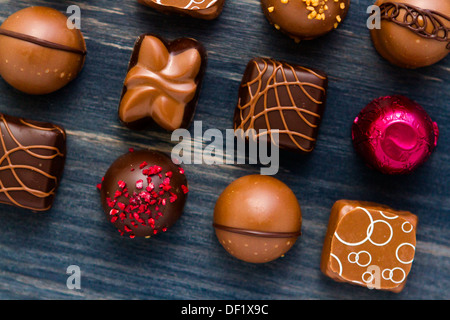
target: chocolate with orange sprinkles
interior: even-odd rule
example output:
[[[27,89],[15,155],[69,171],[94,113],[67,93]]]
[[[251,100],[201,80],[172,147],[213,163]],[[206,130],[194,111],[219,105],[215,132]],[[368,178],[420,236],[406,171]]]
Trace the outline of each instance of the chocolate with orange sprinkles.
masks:
[[[138,237],[148,238],[161,232],[165,232],[169,228],[179,219],[183,211],[187,197],[188,189],[186,177],[182,168],[172,162],[171,158],[165,154],[157,151],[143,150],[136,151],[131,150],[117,159],[107,171],[100,186],[102,205],[107,218],[119,231],[121,235],[125,235],[131,238]]]

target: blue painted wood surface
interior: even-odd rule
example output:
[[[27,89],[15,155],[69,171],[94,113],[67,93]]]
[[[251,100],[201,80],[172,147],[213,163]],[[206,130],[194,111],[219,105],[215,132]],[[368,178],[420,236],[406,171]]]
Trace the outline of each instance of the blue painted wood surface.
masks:
[[[132,0],[38,1],[0,0],[0,22],[19,9],[32,5],[50,6],[64,12],[69,4],[79,5],[82,13],[82,31],[86,38],[88,53],[84,70],[74,82],[54,94],[32,97],[16,91],[0,79],[0,112],[60,124],[66,128],[68,135],[68,156],[65,171],[53,210],[44,214],[33,214],[5,205],[0,206],[0,298],[5,299],[365,299],[450,299],[450,58],[430,67],[416,70],[405,70],[390,65],[377,54],[372,45],[366,25],[366,8],[373,0],[352,1],[348,17],[337,30],[322,38],[297,44],[270,26],[263,15],[258,0],[228,0],[220,17],[214,21],[163,15]],[[122,238],[103,215],[96,186],[111,163],[130,147],[146,147],[169,152],[175,143],[170,140],[170,135],[149,130],[136,132],[123,127],[117,120],[117,106],[133,44],[138,35],[149,32],[159,34],[169,40],[183,36],[194,37],[205,45],[209,54],[208,66],[195,119],[203,122],[203,130],[214,128],[222,130],[231,128],[238,87],[247,61],[255,56],[267,56],[323,70],[330,76],[327,107],[320,130],[317,147],[310,156],[281,153],[281,169],[276,176],[292,188],[300,201],[303,213],[303,235],[286,256],[268,264],[256,265],[241,262],[227,254],[218,242],[211,225],[214,205],[220,192],[232,181],[240,176],[259,172],[259,167],[252,165],[185,165],[191,191],[184,215],[170,231],[148,240]],[[416,257],[405,290],[399,294],[372,290],[334,282],[320,273],[319,266],[322,246],[331,207],[335,201],[343,198],[374,201],[414,212],[419,218]],[[420,103],[439,125],[441,134],[437,150],[426,164],[411,175],[399,177],[384,176],[367,168],[356,155],[351,144],[350,129],[354,117],[371,99],[395,93],[403,94]],[[81,290],[68,290],[66,267],[77,264],[81,270]]]

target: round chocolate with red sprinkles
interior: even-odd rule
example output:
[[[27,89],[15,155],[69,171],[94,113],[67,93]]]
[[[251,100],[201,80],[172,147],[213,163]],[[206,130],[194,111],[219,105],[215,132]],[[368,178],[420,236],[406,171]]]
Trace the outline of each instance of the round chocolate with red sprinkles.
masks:
[[[108,220],[119,230],[120,234],[131,237],[148,237],[167,230],[179,219],[183,211],[187,197],[188,189],[186,177],[182,168],[172,162],[171,158],[165,154],[157,151],[143,150],[136,151],[131,150],[117,159],[107,171],[100,186],[102,205]]]

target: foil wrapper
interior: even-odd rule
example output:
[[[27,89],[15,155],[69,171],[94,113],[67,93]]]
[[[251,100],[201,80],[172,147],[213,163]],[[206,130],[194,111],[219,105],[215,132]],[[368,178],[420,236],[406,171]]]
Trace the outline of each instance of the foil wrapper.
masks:
[[[438,126],[431,119],[425,110],[417,103],[401,95],[395,95],[378,98],[367,105],[355,119],[352,128],[352,138],[355,149],[361,156],[369,167],[376,169],[386,174],[408,174],[424,163],[430,156],[436,147],[439,134]]]

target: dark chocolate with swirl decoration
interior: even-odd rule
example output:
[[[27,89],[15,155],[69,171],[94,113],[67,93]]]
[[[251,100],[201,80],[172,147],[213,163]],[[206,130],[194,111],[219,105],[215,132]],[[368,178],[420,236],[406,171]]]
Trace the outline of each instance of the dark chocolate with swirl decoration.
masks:
[[[267,140],[275,144],[274,134],[277,129],[279,141],[279,147],[290,150],[305,153],[311,152],[315,146],[319,127],[325,106],[327,82],[327,75],[323,72],[288,63],[266,58],[254,58],[248,64],[240,86],[238,103],[234,117],[234,129],[246,132],[251,129],[256,130],[255,139],[267,134]]]
[[[1,145],[0,152],[0,202],[35,211],[45,211],[51,209],[63,170],[66,156],[66,136],[63,128],[54,124],[34,121],[0,114]]]
[[[438,41],[447,42],[447,49],[450,49],[450,27],[446,26],[444,22],[450,25],[450,17],[442,13],[433,10],[420,8],[411,4],[394,2],[388,2],[380,4],[380,11],[381,19],[384,20],[390,21],[396,24],[407,28],[422,37],[429,39],[434,39]],[[403,17],[401,17],[401,12],[404,11]]]

